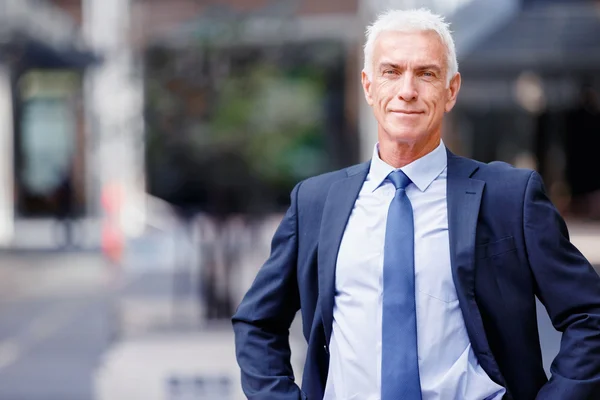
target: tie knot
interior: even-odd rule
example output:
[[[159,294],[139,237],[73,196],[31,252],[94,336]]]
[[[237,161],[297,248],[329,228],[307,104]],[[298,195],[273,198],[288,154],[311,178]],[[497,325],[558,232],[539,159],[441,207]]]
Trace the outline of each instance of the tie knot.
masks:
[[[405,189],[411,182],[410,178],[402,171],[400,170],[395,170],[388,175],[388,179],[393,183],[396,189],[396,190],[401,189]]]

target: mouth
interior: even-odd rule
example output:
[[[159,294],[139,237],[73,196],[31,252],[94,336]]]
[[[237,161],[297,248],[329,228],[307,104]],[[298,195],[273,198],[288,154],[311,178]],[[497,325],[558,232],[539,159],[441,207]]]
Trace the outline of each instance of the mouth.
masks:
[[[396,114],[409,115],[415,115],[422,114],[422,112],[420,111],[402,110],[391,110],[389,111]]]

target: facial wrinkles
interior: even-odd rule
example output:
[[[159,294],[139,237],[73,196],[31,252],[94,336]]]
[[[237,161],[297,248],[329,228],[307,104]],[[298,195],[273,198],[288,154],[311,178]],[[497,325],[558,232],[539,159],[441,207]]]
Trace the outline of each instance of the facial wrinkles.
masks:
[[[426,111],[422,105],[430,106],[425,93],[433,88],[426,86],[431,86],[434,82],[419,82],[419,78],[412,72],[404,72],[402,76],[395,79],[385,79],[383,76],[378,86],[378,90],[381,95],[381,101],[380,105],[387,111],[395,109],[408,109],[416,111]],[[410,98],[401,98],[400,93],[404,93]]]
[[[390,79],[383,77],[378,77],[377,84],[377,91],[382,99],[388,103],[397,99],[399,104],[406,103],[417,103],[421,102],[425,103],[429,106],[436,106],[436,103],[443,102],[446,91],[445,85],[445,81],[442,81],[437,78],[429,81],[420,79],[415,72],[407,71],[402,76],[395,79]],[[408,100],[400,98],[400,92],[406,90],[407,92],[416,91],[415,98]],[[405,82],[408,78],[412,81],[409,83]],[[408,89],[405,89],[404,85],[410,85]],[[433,93],[435,96],[428,96],[429,93]],[[441,91],[440,87],[445,87]],[[389,104],[382,104],[386,106]]]
[[[394,97],[394,85],[395,87],[393,80],[383,78],[378,80],[378,92],[380,95],[378,101],[381,108],[384,112],[387,108],[389,103],[393,101]]]

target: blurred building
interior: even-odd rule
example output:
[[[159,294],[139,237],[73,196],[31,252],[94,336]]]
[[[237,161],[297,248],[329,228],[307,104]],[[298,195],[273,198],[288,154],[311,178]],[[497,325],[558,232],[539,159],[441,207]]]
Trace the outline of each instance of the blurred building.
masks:
[[[518,12],[466,54],[461,63],[463,85],[454,120],[462,141],[472,156],[482,161],[501,160],[525,167],[537,169],[542,175],[553,199],[563,214],[586,218],[600,218],[600,166],[598,155],[600,138],[600,1],[526,1]]]
[[[2,0],[0,103],[2,160],[0,168],[0,240],[8,246],[60,244],[64,234],[54,221],[78,218],[79,231],[74,236],[86,246],[97,246],[104,210],[101,198],[108,193],[119,193],[118,222],[126,235],[140,234],[146,222],[146,192],[178,206],[186,214],[202,211],[222,216],[228,213],[263,213],[284,208],[292,185],[305,177],[369,159],[376,136],[376,122],[364,100],[359,78],[365,25],[388,8],[428,7],[452,21],[464,86],[455,112],[449,116],[444,140],[455,152],[483,160],[497,159],[540,169],[553,193],[588,193],[594,189],[576,181],[583,171],[594,171],[596,165],[572,161],[592,160],[593,138],[585,129],[595,126],[593,117],[583,124],[577,110],[584,91],[588,102],[597,95],[598,1],[517,0],[491,1],[481,0],[355,0],[349,1],[271,0],[54,0],[36,1]]]
[[[112,193],[120,193],[116,210],[119,228],[127,234],[139,233],[144,219],[144,180],[142,95],[143,91],[131,40],[130,2],[117,0],[1,0],[0,7],[2,21],[0,59],[2,63],[0,86],[0,116],[2,120],[2,155],[0,205],[0,241],[4,246],[16,248],[58,248],[68,245],[87,248],[99,248],[103,221],[106,212],[101,199]]]
[[[20,242],[35,242],[39,219],[58,218],[68,215],[85,214],[87,200],[85,172],[87,168],[84,149],[88,140],[84,127],[84,110],[82,102],[83,76],[85,69],[97,61],[82,39],[77,21],[51,2],[12,0],[2,0],[0,4],[0,117],[0,242],[7,247]],[[51,226],[49,236],[60,237],[62,232],[56,232]]]

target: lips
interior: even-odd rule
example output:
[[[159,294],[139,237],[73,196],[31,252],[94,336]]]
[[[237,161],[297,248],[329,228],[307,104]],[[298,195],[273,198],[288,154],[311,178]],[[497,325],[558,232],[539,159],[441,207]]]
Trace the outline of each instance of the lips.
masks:
[[[421,111],[403,110],[391,110],[391,112],[401,114],[405,114],[410,115],[419,114],[423,113]]]

